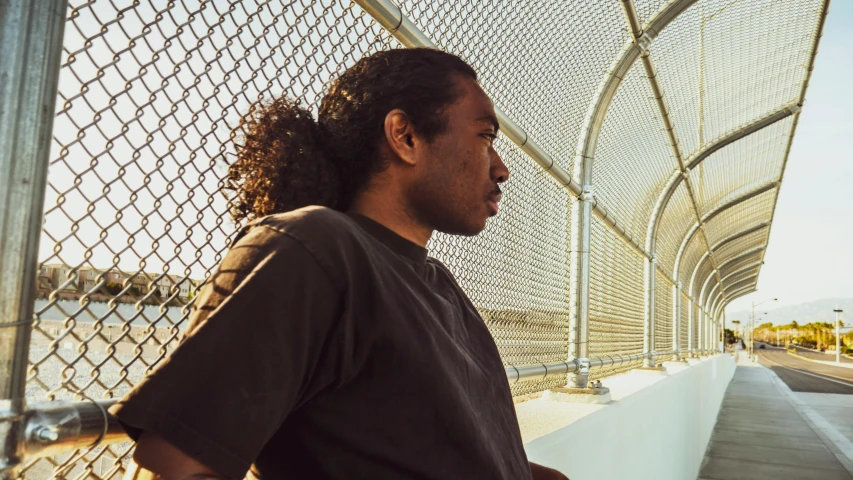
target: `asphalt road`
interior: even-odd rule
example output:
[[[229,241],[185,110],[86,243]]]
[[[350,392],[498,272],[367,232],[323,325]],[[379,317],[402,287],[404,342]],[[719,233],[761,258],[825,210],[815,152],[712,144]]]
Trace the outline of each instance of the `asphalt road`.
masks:
[[[763,349],[756,349],[761,364],[771,369],[795,392],[848,394],[853,395],[853,369],[849,368],[826,365],[800,359],[786,353],[785,349],[778,349],[770,347]]]

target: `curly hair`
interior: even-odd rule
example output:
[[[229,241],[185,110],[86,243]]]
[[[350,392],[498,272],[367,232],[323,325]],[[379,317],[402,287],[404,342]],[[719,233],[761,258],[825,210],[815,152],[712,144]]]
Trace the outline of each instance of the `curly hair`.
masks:
[[[418,48],[383,51],[361,59],[332,83],[319,108],[318,121],[296,101],[283,97],[254,104],[242,118],[234,132],[238,158],[229,166],[226,188],[236,191],[236,197],[232,202],[231,213],[235,220],[252,219],[316,204],[345,211],[355,196],[374,175],[387,167],[379,153],[380,142],[384,137],[384,119],[393,108],[406,112],[414,128],[428,142],[446,130],[447,122],[442,111],[463,96],[456,77],[460,75],[477,80],[476,72],[460,58],[439,50]]]

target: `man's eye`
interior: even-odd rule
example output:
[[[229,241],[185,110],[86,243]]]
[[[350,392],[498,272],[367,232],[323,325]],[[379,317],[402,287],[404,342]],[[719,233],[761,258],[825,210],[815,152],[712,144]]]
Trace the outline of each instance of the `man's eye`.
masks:
[[[488,133],[487,134],[483,134],[482,136],[489,139],[491,144],[492,143],[493,143],[497,137],[497,135],[496,134]]]

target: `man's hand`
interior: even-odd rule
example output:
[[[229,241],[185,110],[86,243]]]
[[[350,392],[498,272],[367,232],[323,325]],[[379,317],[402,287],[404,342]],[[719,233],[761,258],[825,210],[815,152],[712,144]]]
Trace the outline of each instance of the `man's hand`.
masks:
[[[532,462],[529,462],[533,480],[569,480],[567,477],[557,470],[546,467],[536,464]]]
[[[174,446],[161,437],[150,432],[143,432],[137,443],[133,458],[139,467],[150,472],[152,474],[137,476],[139,480],[145,479],[160,480],[223,480],[227,478],[220,475]]]

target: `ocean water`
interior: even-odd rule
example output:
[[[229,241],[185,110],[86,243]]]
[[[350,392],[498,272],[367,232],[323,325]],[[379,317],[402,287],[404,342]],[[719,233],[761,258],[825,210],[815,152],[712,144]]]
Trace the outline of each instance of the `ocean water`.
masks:
[[[98,318],[105,317],[105,324],[120,324],[134,317],[131,325],[145,326],[164,315],[166,316],[157,323],[166,327],[166,319],[175,325],[185,319],[189,313],[190,307],[184,307],[186,313],[182,312],[182,307],[164,307],[152,305],[141,306],[142,314],[138,313],[137,305],[131,304],[118,304],[113,312],[107,303],[91,302],[83,308],[78,302],[69,300],[60,300],[43,311],[50,301],[46,299],[36,299],[34,310],[41,320],[49,320],[62,321],[82,309],[74,318],[79,322],[93,322]]]

